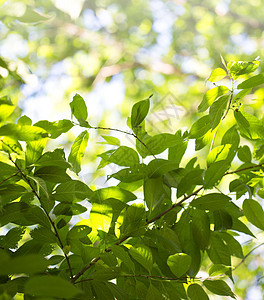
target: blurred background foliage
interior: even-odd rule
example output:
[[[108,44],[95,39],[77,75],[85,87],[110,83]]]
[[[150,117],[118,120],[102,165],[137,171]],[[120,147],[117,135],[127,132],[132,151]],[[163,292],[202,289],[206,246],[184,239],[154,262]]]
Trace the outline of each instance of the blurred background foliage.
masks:
[[[191,123],[198,118],[197,107],[208,87],[206,81],[212,69],[221,66],[220,53],[226,61],[237,60],[252,60],[264,54],[264,10],[263,1],[219,0],[135,0],[129,1],[89,0],[0,0],[0,96],[9,95],[14,103],[18,103],[23,115],[27,114],[35,122],[41,119],[55,120],[69,117],[69,103],[76,91],[86,99],[91,125],[111,126],[125,130],[125,119],[128,115],[133,104],[153,94],[151,112],[146,125],[150,134],[156,134],[160,131],[174,133],[181,127],[190,128]],[[261,292],[264,284],[263,277],[264,262],[260,247],[235,271],[235,290],[242,299],[262,299]],[[86,155],[87,170],[82,179],[89,183],[104,184],[105,179],[100,179],[104,171],[94,174],[98,161],[95,156],[105,150],[104,144],[95,143],[103,141],[95,132]],[[254,107],[257,114],[263,114],[263,87],[245,101],[254,101]],[[59,139],[61,145],[66,146],[75,138],[76,130],[70,134]],[[122,144],[135,142],[115,133],[115,136],[122,138]],[[253,246],[255,242],[247,241],[248,252]],[[253,292],[254,298],[249,297]]]

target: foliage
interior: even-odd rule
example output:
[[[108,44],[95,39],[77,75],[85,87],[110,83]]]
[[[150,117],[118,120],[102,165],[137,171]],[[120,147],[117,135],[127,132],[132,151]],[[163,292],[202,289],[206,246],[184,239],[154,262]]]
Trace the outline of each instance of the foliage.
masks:
[[[229,285],[234,279],[233,274],[237,271],[234,262],[245,260],[243,248],[236,236],[243,235],[254,237],[249,222],[260,229],[264,230],[264,213],[258,199],[263,198],[263,148],[264,130],[263,119],[259,119],[250,105],[245,100],[250,88],[256,89],[262,82],[263,74],[251,75],[258,67],[259,60],[248,62],[232,62],[224,65],[224,69],[218,68],[211,73],[209,80],[215,82],[211,90],[207,91],[199,107],[203,113],[186,132],[179,130],[172,134],[164,132],[152,136],[146,131],[145,122],[151,102],[150,98],[137,102],[132,108],[128,121],[130,131],[90,125],[85,100],[77,93],[70,104],[72,119],[53,122],[45,120],[33,124],[29,117],[23,116],[13,121],[14,105],[8,97],[2,97],[0,104],[1,123],[0,162],[1,167],[0,180],[0,224],[5,233],[0,238],[0,288],[2,299],[11,299],[19,294],[24,294],[26,299],[205,299],[212,294],[236,298]],[[108,180],[117,179],[118,184],[94,190],[78,178],[91,130],[120,132],[135,138],[135,147],[123,146],[117,138],[103,135],[105,142],[111,145],[112,149],[100,154],[100,167],[112,164],[118,166],[120,170],[108,175]],[[69,155],[65,155],[64,148],[47,149],[46,144],[75,127],[83,129],[72,144]],[[187,146],[195,139],[196,156],[188,160]],[[197,162],[201,150],[207,153],[206,160]],[[76,215],[85,216],[76,222]],[[208,275],[202,279],[200,270]],[[89,204],[93,207],[88,213]],[[242,209],[239,204],[238,199],[242,202]],[[229,191],[223,190],[229,185]],[[176,190],[176,199],[172,198]]]

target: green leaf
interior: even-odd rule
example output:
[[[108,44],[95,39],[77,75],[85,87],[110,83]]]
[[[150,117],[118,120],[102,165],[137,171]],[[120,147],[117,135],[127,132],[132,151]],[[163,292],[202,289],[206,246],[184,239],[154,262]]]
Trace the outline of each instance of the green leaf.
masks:
[[[116,164],[120,166],[126,166],[131,167],[139,163],[139,158],[137,152],[133,149],[129,147],[125,146],[121,146],[118,148],[107,158],[106,159],[108,162]]]
[[[38,160],[42,154],[43,151],[46,145],[47,140],[46,138],[44,139],[40,139],[36,141],[32,141],[27,143],[26,152],[26,163],[28,166],[32,164]]]
[[[166,199],[170,198],[169,191],[166,191],[165,188],[162,177],[158,177],[156,178],[146,179],[144,182],[144,187],[143,185],[144,193],[144,201],[145,201],[150,213],[157,207],[162,205],[166,200]]]
[[[31,295],[35,297],[52,297],[68,299],[73,299],[76,295],[80,293],[80,290],[78,289],[68,281],[62,278],[57,276],[47,275],[43,275],[39,276],[36,276],[31,278],[26,282],[25,289],[25,294],[27,294]]]
[[[240,132],[242,136],[248,139],[257,139],[264,138],[264,129],[263,125],[260,120],[256,117],[252,115],[245,112],[235,111],[234,110],[234,115],[236,120],[239,127]]]
[[[188,296],[190,300],[209,300],[209,298],[205,291],[203,289],[200,285],[194,283],[194,284],[189,285],[187,291]]]
[[[209,270],[209,276],[217,276],[225,274],[225,273],[230,271],[231,269],[231,267],[220,264],[215,264],[211,266]]]
[[[223,86],[218,86],[211,89],[206,92],[201,103],[198,107],[198,112],[203,112],[207,110],[214,102],[218,97],[222,95],[227,93],[229,90],[227,87]]]
[[[137,149],[142,157],[145,158],[146,156],[159,154],[163,152],[167,149],[181,143],[182,143],[182,138],[181,138],[177,135],[175,135],[167,133],[163,133],[150,137],[149,136],[144,140],[142,141],[146,144],[145,145],[144,147],[137,139]]]
[[[13,227],[15,228],[11,228],[4,237],[4,238],[1,242],[1,238],[0,241],[0,245],[4,248],[9,248],[13,249],[17,248],[17,245],[18,243],[22,238],[25,232],[26,228],[24,227]]]
[[[75,94],[75,95],[73,98],[72,102],[70,102],[70,106],[72,115],[74,115],[74,116],[78,121],[82,120],[86,120],[88,116],[87,108],[84,100],[79,94]]]
[[[47,260],[42,257],[44,256],[37,254],[29,254],[27,255],[17,256],[17,257],[9,259],[8,261],[2,264],[1,263],[0,273],[1,275],[6,274],[19,274],[24,273],[29,274],[33,274],[41,272],[44,272],[49,264]]]
[[[263,73],[256,75],[244,81],[237,86],[238,89],[248,89],[254,87],[255,87],[264,83],[264,73]]]
[[[116,146],[120,146],[120,140],[117,138],[112,136],[108,136],[102,135],[100,136],[103,137],[106,142],[100,142],[100,144],[107,144]]]
[[[40,121],[34,124],[34,126],[42,128],[48,132],[50,138],[55,139],[61,135],[62,133],[66,133],[67,132],[73,127],[73,123],[69,120],[65,119],[57,121],[51,122],[50,122],[46,120]]]
[[[155,286],[150,283],[147,293],[146,298],[146,300],[161,299],[162,299],[162,295],[160,290],[154,287]]]
[[[197,209],[193,210],[192,217],[192,224],[191,222],[192,227],[192,231],[193,237],[195,241],[201,250],[205,250],[209,244],[210,238],[210,223],[209,218],[207,213],[201,210]]]
[[[204,170],[200,169],[195,169],[186,173],[185,175],[180,181],[177,188],[177,197],[179,197],[186,193],[186,194],[190,194],[193,190],[196,185],[203,185],[202,173],[203,175]]]
[[[114,187],[110,187],[96,190],[93,194],[90,199],[93,201],[99,202],[100,203],[105,201],[106,199],[113,198],[117,199],[125,203],[137,199],[137,198],[133,193],[122,188],[117,187],[113,186]]]
[[[169,267],[175,276],[179,278],[185,274],[188,270],[191,264],[191,256],[185,253],[176,253],[176,254],[169,256],[167,260],[167,263]]]
[[[197,139],[203,137],[211,128],[211,119],[209,115],[206,115],[197,120],[192,126],[189,133],[189,138],[195,138]]]
[[[232,228],[233,223],[232,218],[225,210],[221,209],[213,211],[214,221],[215,227],[214,225],[214,230],[216,231],[220,230],[224,230]]]
[[[213,293],[217,295],[225,296],[229,296],[235,299],[236,299],[235,295],[227,284],[227,283],[222,280],[207,280],[203,281],[203,283],[206,288]]]
[[[210,76],[208,80],[208,81],[212,82],[216,82],[222,79],[227,76],[226,71],[224,69],[220,68],[216,68],[216,69],[212,71]]]
[[[57,239],[55,235],[51,230],[44,227],[38,227],[40,228],[36,228],[30,232],[31,237],[36,241],[38,241],[42,243],[48,243],[48,244],[52,243],[56,243],[57,241]]]
[[[262,230],[264,230],[264,212],[261,205],[255,200],[251,199],[245,199],[243,203],[243,211],[245,215],[249,222],[250,222],[257,227]]]
[[[134,272],[135,270],[135,266],[129,255],[127,251],[125,251],[124,247],[120,245],[115,245],[111,246],[112,251],[116,257],[118,257],[130,270]]]
[[[72,164],[72,168],[71,168],[77,175],[81,170],[81,161],[84,155],[85,151],[88,141],[89,135],[88,131],[83,131],[75,140],[73,144],[72,145],[69,157],[68,156],[68,161]]]
[[[71,180],[70,179],[69,174],[68,176],[66,172],[63,168],[52,166],[49,166],[40,168],[38,170],[37,169],[34,175],[35,177],[39,177],[46,181],[50,182],[59,183],[67,181]]]
[[[209,110],[211,125],[212,130],[216,128],[221,121],[222,118],[225,112],[228,101],[230,98],[230,96],[228,95],[224,95],[220,97],[219,97],[217,101],[214,102],[211,106]]]
[[[23,195],[26,191],[25,187],[22,186],[17,184],[8,184],[4,185],[0,185],[0,195],[1,205],[3,205],[7,203],[17,199]]]
[[[34,164],[34,166],[40,167],[51,166],[59,167],[65,169],[69,168],[70,166],[70,165],[65,159],[64,149],[56,149],[52,152],[47,152],[42,155]]]
[[[56,201],[65,202],[69,202],[69,203],[83,200],[92,196],[92,190],[84,183],[80,181],[76,180],[71,180],[62,183],[56,187],[54,196],[56,200]]]
[[[210,211],[218,210],[223,208],[228,204],[231,199],[231,198],[223,194],[219,193],[211,193],[206,195],[205,195],[195,199],[189,204],[193,207],[194,207],[198,208],[202,210],[212,210]]]
[[[216,147],[212,149],[210,153],[208,155],[206,160],[208,168],[212,163],[213,163],[217,161],[222,161],[227,159],[231,150],[232,145],[230,144],[225,144]]]
[[[228,247],[231,254],[233,256],[243,259],[244,257],[242,247],[241,245],[233,236],[226,232],[219,232],[220,236],[224,241]]]
[[[211,164],[207,170],[205,171],[204,180],[204,187],[208,189],[213,188],[213,186],[219,182],[230,167],[230,163],[228,161],[224,160],[219,160],[221,161],[217,161]]]
[[[251,73],[255,71],[258,67],[260,63],[258,60],[253,60],[255,61],[248,61],[250,62],[244,61],[232,61],[227,64],[227,68],[229,69],[229,72],[235,80],[236,79],[242,75]]]
[[[129,253],[132,257],[134,259],[139,263],[150,273],[152,269],[153,265],[153,260],[151,251],[147,246],[143,245],[142,246],[132,247],[129,249]]]
[[[95,229],[105,231],[103,232],[108,232],[110,227],[113,215],[112,207],[108,204],[103,204],[93,203],[92,209],[90,213],[89,219],[87,225]]]
[[[209,248],[207,249],[207,253],[211,261],[215,264],[222,264],[227,266],[231,266],[231,254],[228,247],[221,237],[220,237],[219,233],[215,232],[211,232],[211,236]]]
[[[70,204],[70,203],[61,202],[54,207],[53,212],[56,215],[64,215],[69,216],[81,214],[87,211],[87,208],[77,203]]]
[[[0,176],[1,180],[5,180],[4,179],[13,175],[17,172],[17,169],[14,167],[8,164],[1,162],[0,163],[0,169],[1,171]]]
[[[249,147],[246,144],[245,146],[241,146],[238,150],[238,158],[243,162],[251,162],[252,158],[251,152]]]
[[[170,171],[174,170],[178,168],[178,162],[176,162],[164,159],[153,159],[147,166],[146,170],[149,178],[154,178],[159,177]]]
[[[23,125],[11,124],[7,124],[0,127],[0,136],[6,136],[22,141],[31,141],[38,140],[44,138],[48,136],[48,133],[43,129],[39,127],[35,126]]]
[[[136,127],[144,120],[148,113],[150,105],[150,101],[151,100],[148,99],[140,101],[133,105],[131,113],[131,124],[132,128],[134,128]]]

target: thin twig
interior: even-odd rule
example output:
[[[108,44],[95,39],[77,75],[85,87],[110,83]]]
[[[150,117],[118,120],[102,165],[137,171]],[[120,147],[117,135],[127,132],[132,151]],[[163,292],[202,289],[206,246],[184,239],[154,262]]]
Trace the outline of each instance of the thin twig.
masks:
[[[16,173],[6,178],[0,182],[0,185],[12,178],[16,176],[20,173],[19,169]]]
[[[162,212],[156,216],[149,220],[148,220],[147,224],[153,223],[155,221],[159,219],[170,211],[176,207],[181,206],[183,202],[190,198],[190,197],[195,196],[204,188],[202,187],[201,187],[192,193],[186,196],[180,201],[174,204],[169,208],[166,210]]]
[[[196,280],[201,280],[201,278],[199,277],[175,277],[177,278],[172,277],[168,277],[155,275],[141,274],[120,274],[119,278],[120,277],[140,277],[154,280],[163,281],[172,281],[187,282],[185,281],[189,279]],[[75,282],[75,284],[76,284],[84,282],[88,282],[94,280],[93,278],[86,278],[88,279],[83,279]]]
[[[92,129],[106,130],[120,132],[125,134],[130,135],[137,139],[151,154],[156,160],[156,157],[143,141],[135,134],[130,132],[114,128],[106,127],[96,126],[94,127],[89,127]]]
[[[257,168],[264,166],[264,163],[263,163],[256,165],[247,167],[233,171],[229,172],[227,172],[223,175],[226,175],[235,174],[243,171],[252,169]]]
[[[244,257],[240,262],[234,269],[235,271],[243,262],[244,264],[244,262],[249,255],[252,255],[250,254],[258,248],[264,245],[264,242],[255,247],[244,256]]]
[[[54,222],[52,220],[48,213],[44,207],[42,207],[42,208],[49,220],[54,230],[56,236],[59,242],[59,244],[63,252],[68,265],[71,279],[73,278],[72,268],[71,267],[68,255],[63,251],[64,246],[58,232]],[[9,158],[10,160],[15,166],[21,175],[28,184],[34,194],[40,202],[41,204],[41,199],[40,197],[32,185],[30,181],[17,164],[12,158],[10,154],[9,153]]]

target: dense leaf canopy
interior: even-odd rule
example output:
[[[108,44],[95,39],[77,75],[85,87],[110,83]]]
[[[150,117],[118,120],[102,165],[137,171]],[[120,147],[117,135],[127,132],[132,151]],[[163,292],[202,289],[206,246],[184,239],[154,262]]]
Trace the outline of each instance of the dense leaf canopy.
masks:
[[[264,75],[261,59],[262,54],[263,8],[261,1],[254,0],[249,3],[234,1],[186,1],[136,0],[131,2],[102,0],[90,1],[27,0],[11,1],[0,0],[0,139],[0,299],[223,299],[223,297],[255,299],[263,293],[263,258],[261,251],[264,226],[264,212],[262,207],[264,196],[263,165],[264,145],[263,92]]]

